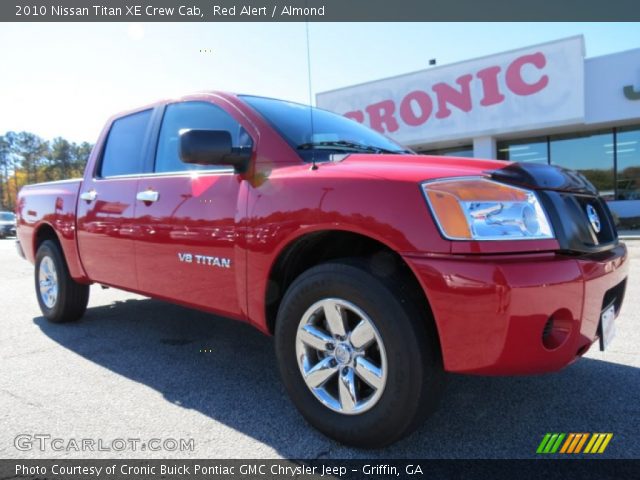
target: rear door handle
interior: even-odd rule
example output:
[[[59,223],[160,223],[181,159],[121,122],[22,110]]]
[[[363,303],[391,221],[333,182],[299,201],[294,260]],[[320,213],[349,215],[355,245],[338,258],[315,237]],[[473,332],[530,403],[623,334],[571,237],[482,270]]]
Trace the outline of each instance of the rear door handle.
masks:
[[[85,201],[89,203],[94,201],[97,197],[97,193],[94,189],[89,191],[83,192],[80,195],[80,199]]]
[[[154,202],[158,201],[159,197],[159,193],[150,189],[140,192],[137,193],[136,198],[138,201],[147,202]]]

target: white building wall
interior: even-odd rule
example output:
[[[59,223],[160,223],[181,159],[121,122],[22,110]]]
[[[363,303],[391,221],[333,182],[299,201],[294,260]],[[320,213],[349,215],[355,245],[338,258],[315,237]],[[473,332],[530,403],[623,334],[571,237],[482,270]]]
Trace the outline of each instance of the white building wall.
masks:
[[[640,93],[640,49],[621,52],[585,60],[585,124],[596,124],[610,122],[618,122],[640,119],[640,99],[628,98],[629,90]],[[627,87],[627,95],[625,95],[625,87]]]
[[[402,144],[413,145],[448,142],[460,144],[460,140],[486,136],[494,136],[503,132],[524,132],[573,124],[584,123],[584,40],[581,35],[555,41],[388,78],[317,94],[315,102],[318,106],[352,118],[385,134]]]

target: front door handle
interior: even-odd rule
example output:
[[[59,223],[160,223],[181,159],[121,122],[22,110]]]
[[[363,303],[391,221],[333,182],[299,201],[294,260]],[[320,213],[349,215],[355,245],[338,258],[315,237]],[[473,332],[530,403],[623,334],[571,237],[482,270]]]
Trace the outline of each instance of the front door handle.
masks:
[[[85,201],[89,203],[94,201],[97,197],[97,193],[94,189],[89,191],[83,192],[80,195],[80,199]]]
[[[136,198],[138,201],[147,202],[154,202],[158,201],[159,197],[159,193],[150,189],[143,191],[137,193]]]

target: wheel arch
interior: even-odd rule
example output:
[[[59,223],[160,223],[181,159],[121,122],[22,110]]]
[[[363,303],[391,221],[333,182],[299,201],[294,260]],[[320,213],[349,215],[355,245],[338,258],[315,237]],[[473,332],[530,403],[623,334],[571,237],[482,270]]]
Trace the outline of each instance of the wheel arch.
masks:
[[[278,254],[270,269],[265,294],[265,316],[267,329],[272,334],[274,333],[277,313],[283,297],[289,286],[298,276],[311,267],[334,260],[358,258],[364,260],[369,271],[378,276],[395,276],[402,283],[410,297],[424,314],[424,318],[433,327],[439,350],[440,342],[437,327],[427,296],[413,271],[401,255],[388,245],[376,239],[361,233],[345,230],[320,230],[301,235],[290,241]]]
[[[75,281],[82,283],[90,283],[79,260],[75,234],[69,238],[61,237],[60,233],[48,222],[40,222],[34,229],[31,239],[30,245],[34,261],[39,247],[44,241],[49,240],[53,241],[61,251],[62,257],[68,269],[70,274]]]
[[[60,247],[64,257],[64,251],[63,251],[61,242],[59,237],[52,225],[43,221],[39,226],[35,229],[32,242],[32,247],[31,245],[34,259],[40,246],[44,241],[49,240],[54,241]]]
[[[34,257],[36,294],[43,316],[49,321],[56,323],[75,321],[81,318],[86,309],[89,296],[89,284],[76,282],[70,273],[68,260],[66,256],[63,239],[60,239],[56,231],[50,224],[41,223],[34,232],[32,243],[32,247],[36,252]],[[50,274],[47,281],[54,282],[44,286],[47,290],[46,294],[48,299],[53,298],[53,302],[48,303],[43,296],[42,271],[41,266],[44,259],[53,262],[53,270],[54,274]],[[51,241],[45,250],[42,246]],[[46,272],[51,271],[47,267]]]

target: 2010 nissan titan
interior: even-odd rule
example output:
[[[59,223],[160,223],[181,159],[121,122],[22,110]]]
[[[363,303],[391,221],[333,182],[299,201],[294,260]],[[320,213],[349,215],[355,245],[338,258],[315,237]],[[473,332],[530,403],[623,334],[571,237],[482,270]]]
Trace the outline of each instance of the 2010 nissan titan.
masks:
[[[582,356],[596,340],[603,349],[611,339],[624,294],[628,266],[626,246],[619,241],[610,211],[593,186],[581,174],[548,165],[418,155],[356,122],[324,110],[268,98],[220,93],[202,93],[147,106],[110,118],[90,156],[83,179],[26,186],[20,191],[17,211],[19,251],[35,265],[35,288],[42,314],[52,322],[76,321],[84,314],[93,282],[245,321],[275,338],[278,368],[294,404],[313,427],[342,442],[363,447],[380,447],[411,433],[437,405],[447,371],[489,375],[531,374],[558,370]]]

